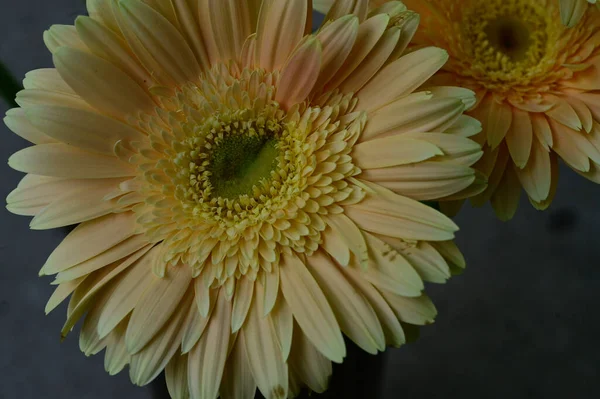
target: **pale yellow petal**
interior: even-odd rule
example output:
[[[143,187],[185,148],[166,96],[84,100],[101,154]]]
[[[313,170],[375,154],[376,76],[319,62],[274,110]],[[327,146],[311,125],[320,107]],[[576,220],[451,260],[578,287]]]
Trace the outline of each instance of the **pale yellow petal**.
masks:
[[[25,110],[21,108],[15,108],[7,111],[4,122],[10,130],[22,138],[34,144],[44,144],[56,142],[56,140],[38,129],[29,121],[25,114]]]
[[[228,359],[226,364],[220,391],[220,397],[223,399],[239,399],[252,398],[255,396],[256,386],[251,370],[247,354],[247,351],[243,333],[238,335],[235,345]]]
[[[122,118],[126,115],[134,115],[141,111],[151,111],[155,104],[145,91],[131,78],[124,72],[109,62],[97,56],[74,49],[62,47],[53,56],[54,63],[60,75],[71,88],[87,102],[94,107],[112,116]]]
[[[420,162],[444,154],[440,148],[430,142],[406,137],[402,134],[398,134],[381,138],[378,138],[357,144],[353,148],[352,156],[355,161],[356,166],[362,169],[381,168]]]
[[[255,297],[248,315],[248,321],[241,331],[245,346],[249,366],[257,386],[265,398],[272,399],[282,399],[287,397],[288,368],[277,340],[275,329],[270,315],[263,317],[263,288],[258,281],[254,293]]]
[[[253,293],[256,283],[249,278],[242,278],[238,280],[233,302],[232,315],[232,323],[231,330],[233,334],[241,328],[245,321],[252,302]]]
[[[324,217],[324,220],[327,224],[332,229],[334,234],[340,237],[344,244],[354,255],[361,266],[366,268],[369,260],[369,257],[367,245],[365,238],[360,230],[353,221],[343,214]]]
[[[544,201],[548,196],[550,192],[551,180],[551,170],[550,155],[537,140],[534,140],[530,158],[526,166],[516,170],[518,179],[529,196],[533,201],[538,202]]]
[[[100,254],[121,242],[134,235],[135,221],[135,215],[130,212],[118,214],[109,215],[87,222],[81,224],[74,229],[58,246],[48,258],[40,273],[43,274],[53,274],[78,264]]]
[[[165,369],[165,379],[168,391],[172,399],[189,399],[190,395],[188,385],[188,358],[186,354],[182,355],[176,355],[172,357],[170,362],[167,365]]]
[[[324,393],[328,387],[330,378],[332,374],[332,365],[331,361],[320,353],[302,331],[297,324],[294,329],[293,340],[293,349],[288,362],[295,375],[313,391],[317,393]]]
[[[331,5],[327,14],[325,17],[325,21],[338,19],[346,15],[351,14],[357,16],[361,22],[362,21],[365,20],[368,12],[369,2],[368,0],[335,0]],[[320,5],[322,9],[324,5]]]
[[[297,322],[311,341],[323,354],[334,362],[341,363],[346,353],[345,347],[340,329],[332,310],[323,293],[314,279],[307,270],[303,262],[295,255],[287,255],[283,257],[284,263],[281,268],[281,285],[283,294],[292,311]]]
[[[136,305],[133,311],[126,335],[126,342],[129,353],[134,354],[144,348],[173,314],[191,282],[191,269],[186,265],[177,265],[169,268],[165,277],[154,281],[143,296]]]
[[[409,298],[396,295],[382,291],[382,294],[398,318],[403,322],[415,325],[424,325],[433,323],[437,314],[437,310],[429,298],[425,295],[415,298]]]
[[[334,313],[342,331],[360,347],[368,353],[375,354],[379,351],[383,351],[385,347],[385,340],[382,328],[375,313],[369,304],[347,281],[329,256],[319,251],[307,258],[306,265],[328,299]]]
[[[85,51],[89,51],[79,37],[74,26],[68,25],[52,25],[43,35],[44,42],[46,46],[51,53],[55,53],[60,47],[68,47]]]
[[[8,160],[9,166],[18,171],[40,175],[75,179],[82,178],[95,179],[125,177],[136,175],[132,166],[121,161],[115,157],[88,152],[62,143],[51,143],[38,145],[26,148],[15,153]]]
[[[202,72],[194,54],[185,39],[172,23],[161,14],[139,0],[121,0],[119,4],[121,12],[127,22],[129,27],[133,31],[143,47],[159,62],[164,71],[178,83],[183,83],[196,80]]]
[[[384,68],[364,87],[356,94],[360,104],[364,104],[361,108],[367,110],[374,110],[412,92],[420,86],[444,65],[448,59],[448,53],[443,49],[432,47],[422,48],[402,57]]]
[[[231,305],[225,297],[225,289],[220,289],[216,305],[205,332],[198,343],[188,355],[188,384],[192,398],[217,398],[227,358],[230,339],[231,313]]]

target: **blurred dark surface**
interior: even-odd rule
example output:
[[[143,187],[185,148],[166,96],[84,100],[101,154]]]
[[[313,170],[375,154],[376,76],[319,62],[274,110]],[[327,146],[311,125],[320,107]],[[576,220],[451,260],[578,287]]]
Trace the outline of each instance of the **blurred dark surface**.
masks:
[[[561,175],[557,198],[546,213],[534,211],[524,197],[515,219],[508,223],[497,222],[490,208],[476,209],[466,208],[456,220],[461,227],[457,240],[468,261],[467,272],[444,285],[430,285],[427,289],[440,311],[436,323],[423,329],[417,342],[376,357],[351,351],[346,364],[335,368],[329,398],[377,398],[376,387],[382,388],[380,398],[446,398],[452,396],[467,398],[600,398],[599,374],[600,298],[600,228],[599,187],[564,168]],[[66,233],[62,230],[29,231],[27,218],[10,214],[2,207],[0,211],[0,399],[63,398],[101,399],[105,398],[162,399],[160,380],[150,387],[138,388],[129,383],[126,371],[112,378],[103,371],[103,355],[87,358],[79,351],[76,332],[61,344],[58,336],[66,311],[64,306],[45,317],[43,307],[51,293],[50,278],[38,278],[38,271],[48,255]],[[70,24],[84,9],[84,0],[25,1],[15,2],[1,1],[0,21],[0,58],[20,80],[28,70],[51,66],[51,59],[42,42],[42,31],[54,23]],[[0,159],[5,159],[28,144],[0,125]],[[0,197],[4,199],[22,177],[3,162],[0,168]],[[0,112],[4,113],[9,106],[0,102]]]

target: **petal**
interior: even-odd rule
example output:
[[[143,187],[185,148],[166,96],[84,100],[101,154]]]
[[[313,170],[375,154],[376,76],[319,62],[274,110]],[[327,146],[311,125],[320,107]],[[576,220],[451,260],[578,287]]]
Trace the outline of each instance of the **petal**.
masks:
[[[17,152],[10,157],[8,163],[14,169],[22,172],[48,176],[61,177],[75,179],[79,178],[96,179],[135,176],[135,171],[132,166],[121,161],[116,157],[92,153],[61,143],[51,143],[38,145],[26,148]]]
[[[542,202],[547,198],[550,192],[551,180],[551,170],[550,155],[536,139],[533,144],[530,158],[527,164],[524,168],[516,170],[518,178],[520,182],[530,198],[536,202]]]
[[[15,108],[7,111],[4,122],[10,130],[22,138],[34,144],[44,144],[56,142],[56,140],[39,130],[34,126],[31,123],[27,118],[25,114],[25,110],[21,108]]]
[[[298,326],[296,325],[293,337],[293,351],[288,362],[290,366],[298,376],[300,380],[304,383],[313,391],[317,393],[323,393],[327,389],[332,372],[332,366],[331,361],[321,354],[310,341]]]
[[[257,282],[254,301],[249,313],[247,322],[241,332],[245,346],[249,366],[257,386],[265,398],[287,398],[288,369],[277,341],[274,327],[270,316],[263,317],[263,287]]]
[[[76,94],[66,83],[59,74],[57,70],[53,68],[47,68],[45,69],[39,69],[27,72],[23,81],[23,85],[25,89],[34,89],[51,91],[75,96]]]
[[[369,259],[367,244],[362,233],[353,221],[343,214],[342,214],[323,217],[328,226],[332,229],[334,234],[340,237],[344,245],[348,247],[351,252],[355,255],[356,259],[362,267],[367,267]]]
[[[355,161],[356,166],[363,169],[381,168],[419,162],[429,159],[438,155],[445,155],[437,146],[426,141],[412,139],[399,134],[367,141],[358,144],[353,147],[352,157]]]
[[[102,253],[130,237],[134,235],[135,223],[135,215],[131,212],[108,215],[79,225],[62,241],[49,257],[40,272],[43,275],[53,274],[85,261]]]
[[[269,72],[280,68],[284,64],[304,35],[308,13],[307,0],[271,0],[267,9],[263,2],[263,6],[267,13],[264,20],[259,20],[259,25],[257,29],[257,48],[258,64]]]
[[[384,68],[364,87],[357,94],[358,102],[365,105],[361,108],[369,111],[374,110],[399,98],[411,93],[420,86],[444,65],[448,59],[448,54],[445,50],[434,47],[427,47],[415,51],[404,56]]]
[[[346,15],[350,14],[354,15],[358,17],[360,21],[364,21],[367,15],[368,10],[369,2],[368,0],[335,0],[331,5],[327,14],[324,19],[325,21],[334,20],[341,18]],[[323,7],[321,4],[321,8]]]
[[[369,304],[348,282],[329,257],[319,250],[307,258],[306,265],[328,299],[334,313],[342,331],[360,347],[368,353],[375,354],[379,351],[383,351],[385,347],[385,339],[381,326],[375,313]]]
[[[232,316],[232,324],[231,329],[232,333],[237,332],[243,325],[251,305],[255,283],[249,278],[239,278],[236,287],[236,291],[234,297]]]
[[[173,357],[180,357],[177,352],[183,331],[183,325],[187,312],[190,307],[195,307],[191,293],[192,291],[188,290],[188,294],[181,302],[177,304],[177,308],[162,330],[140,351],[131,356],[129,375],[131,380],[135,385],[142,386],[146,385],[155,379],[162,372]],[[125,340],[127,343],[127,336]]]
[[[168,364],[165,369],[165,377],[167,388],[172,399],[189,399],[190,395],[188,385],[188,359],[187,355],[174,355]]]
[[[180,32],[161,14],[139,0],[121,0],[119,4],[121,12],[128,25],[147,52],[158,61],[165,73],[181,84],[197,80],[201,73],[200,67],[193,52]]]
[[[213,312],[206,330],[198,343],[188,355],[188,383],[192,398],[217,398],[227,358],[230,339],[231,313],[231,304],[225,299],[225,290],[221,289]]]
[[[159,279],[152,284],[134,308],[126,334],[126,342],[129,353],[134,354],[138,352],[145,347],[172,315],[191,282],[191,269],[186,265],[177,265],[169,268],[167,275],[163,278]]]
[[[533,126],[528,112],[520,111],[522,110],[513,109],[513,118],[511,126],[508,131],[506,137],[506,141],[512,160],[518,168],[524,168],[528,161],[530,156],[533,138]]]
[[[315,86],[315,90],[321,90],[328,81],[333,78],[344,63],[353,47],[358,33],[359,25],[358,18],[352,15],[348,15],[336,20],[322,29],[316,36],[322,45],[322,58],[320,75]]]
[[[131,78],[121,70],[112,64],[94,55],[70,48],[65,47],[59,49],[53,56],[54,63],[60,75],[74,91],[92,106],[114,117],[121,118],[127,115],[134,115],[140,112],[153,110],[154,103],[145,91]]]
[[[425,294],[417,298],[408,298],[388,293],[383,290],[382,294],[400,321],[415,325],[424,325],[433,323],[437,313],[435,307],[429,298]]]
[[[518,205],[521,192],[521,186],[513,167],[508,165],[501,180],[500,181],[496,190],[491,198],[491,203],[498,218],[503,221],[511,220],[516,212]]]
[[[275,99],[285,108],[289,108],[292,106],[305,100],[312,90],[318,78],[321,65],[321,44],[316,38],[312,37],[303,42],[303,44],[297,48],[282,71]]]
[[[84,51],[88,50],[84,43],[81,40],[78,35],[74,26],[68,25],[52,25],[43,35],[44,42],[51,53],[55,53],[60,47],[69,47]]]
[[[251,33],[251,26],[249,6],[247,2],[242,2],[235,0],[209,0],[208,6],[213,30],[213,34],[219,51],[221,60],[236,59],[240,53],[244,42]]]
[[[220,391],[221,399],[237,399],[252,398],[255,396],[256,386],[251,370],[247,354],[247,351],[243,332],[238,337],[226,364]]]
[[[339,326],[334,316],[333,312],[322,291],[301,260],[295,255],[283,255],[284,264],[281,268],[281,286],[283,294],[293,313],[294,317],[304,332],[311,341],[323,354],[334,362],[341,363],[346,354],[345,346]]]

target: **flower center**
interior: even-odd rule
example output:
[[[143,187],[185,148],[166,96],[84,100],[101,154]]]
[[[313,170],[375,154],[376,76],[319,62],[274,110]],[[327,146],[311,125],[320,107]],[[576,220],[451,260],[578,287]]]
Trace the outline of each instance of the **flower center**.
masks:
[[[549,41],[548,27],[551,26],[550,15],[537,0],[475,0],[474,4],[470,10],[464,14],[463,26],[473,61],[473,67],[492,81],[513,81],[521,78],[525,78],[533,73],[546,54]]]
[[[216,142],[217,147],[213,151],[208,169],[211,174],[209,179],[214,189],[215,195],[233,199],[244,194],[251,194],[253,186],[257,186],[262,179],[268,179],[278,156],[277,141],[274,136],[269,134],[259,135],[238,134],[224,137],[220,142]]]

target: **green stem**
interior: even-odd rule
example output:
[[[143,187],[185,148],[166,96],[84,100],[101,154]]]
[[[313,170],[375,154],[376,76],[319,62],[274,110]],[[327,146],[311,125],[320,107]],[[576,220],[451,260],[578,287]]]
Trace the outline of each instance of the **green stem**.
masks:
[[[0,95],[12,108],[17,106],[15,99],[16,93],[22,89],[21,85],[18,82],[2,62],[0,62]]]

